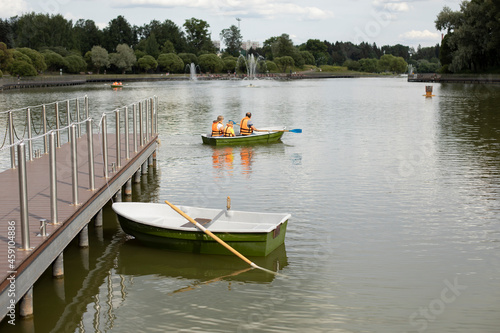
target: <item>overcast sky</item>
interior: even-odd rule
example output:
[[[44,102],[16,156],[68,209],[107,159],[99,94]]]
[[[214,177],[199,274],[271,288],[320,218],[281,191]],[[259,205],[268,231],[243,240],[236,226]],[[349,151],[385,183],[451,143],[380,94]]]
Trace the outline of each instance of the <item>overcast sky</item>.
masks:
[[[243,39],[262,42],[269,38],[287,33],[296,45],[312,39],[326,40],[330,42],[342,41],[375,43],[379,46],[401,44],[409,46],[433,46],[441,41],[441,33],[435,29],[434,20],[445,5],[458,11],[461,0],[410,0],[406,1],[394,0],[0,0],[0,17],[4,19],[30,12],[56,14],[62,14],[67,20],[91,19],[102,29],[114,18],[121,14],[130,24],[141,26],[155,19],[161,21],[168,19],[177,24],[181,28],[186,19],[194,17],[208,22],[213,40],[218,40],[221,30],[239,24]]]

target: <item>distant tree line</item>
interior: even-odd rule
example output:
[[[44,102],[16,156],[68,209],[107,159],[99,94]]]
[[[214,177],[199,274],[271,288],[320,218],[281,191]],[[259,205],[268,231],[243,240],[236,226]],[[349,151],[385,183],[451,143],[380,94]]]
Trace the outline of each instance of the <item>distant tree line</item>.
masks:
[[[406,72],[409,64],[417,72],[436,72],[440,70],[444,52],[440,46],[411,48],[400,44],[380,46],[363,42],[358,45],[348,42],[331,42],[312,39],[301,45],[294,45],[288,34],[268,38],[260,48],[243,51],[241,47],[243,39],[239,29],[234,25],[221,31],[219,36],[226,46],[221,55],[212,41],[208,22],[195,18],[187,19],[181,28],[169,19],[162,22],[155,20],[141,26],[131,25],[122,15],[112,19],[104,29],[98,28],[94,21],[81,19],[74,23],[60,15],[37,14],[33,12],[0,21],[0,70],[15,75],[34,75],[38,73],[60,71],[67,73],[96,72],[119,73],[162,72],[183,73],[187,64],[194,63],[203,71],[212,73],[246,71],[245,62],[239,60],[241,55],[252,55],[266,60],[259,63],[259,72],[284,72],[322,66],[344,66],[352,70],[368,72],[388,72],[399,73]],[[449,55],[458,52],[458,37],[451,38],[459,23],[440,23],[439,27],[446,27],[448,31],[446,47]],[[462,55],[459,60],[455,63],[465,63]],[[487,2],[487,0],[473,0],[473,2]],[[447,65],[447,69],[459,67]],[[447,21],[439,17],[440,22]]]

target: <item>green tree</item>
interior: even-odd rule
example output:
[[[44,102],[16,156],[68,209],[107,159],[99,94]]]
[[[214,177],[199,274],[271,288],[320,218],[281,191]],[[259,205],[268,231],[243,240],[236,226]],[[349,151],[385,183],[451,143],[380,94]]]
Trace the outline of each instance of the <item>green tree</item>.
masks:
[[[31,63],[34,67],[37,72],[42,72],[46,70],[47,68],[47,64],[46,66],[45,60],[42,54],[41,55],[38,51],[28,48],[18,48],[16,50],[24,54],[30,58],[31,59]]]
[[[153,71],[158,67],[158,63],[157,62],[152,56],[148,55],[146,55],[138,60],[138,66],[146,72]]]
[[[236,66],[237,62],[237,58],[232,56],[227,56],[229,57],[225,57],[222,59],[224,63],[223,71],[226,72],[230,73],[234,73]]]
[[[360,71],[361,69],[361,65],[359,61],[350,59],[347,59],[343,64],[344,67],[347,67],[348,70],[356,71]]]
[[[67,64],[65,59],[59,54],[53,51],[49,50],[46,50],[42,52],[42,54],[44,56],[44,60],[47,66],[47,70],[52,71],[57,71],[57,73],[60,69],[67,68]]]
[[[374,73],[378,72],[378,61],[377,59],[369,58],[364,58],[359,60],[359,64],[360,66],[359,70],[363,72]]]
[[[39,49],[43,47],[61,46],[71,50],[74,45],[74,38],[72,22],[67,20],[61,15],[37,14],[33,12],[20,17],[15,22],[15,43],[17,47],[26,47],[34,49]]]
[[[104,46],[108,52],[114,51],[116,46],[122,44],[131,45],[135,45],[137,41],[137,38],[131,26],[127,20],[123,16],[119,15],[119,16],[109,22],[108,26],[103,30],[104,36]]]
[[[199,56],[199,65],[201,70],[205,72],[216,73],[221,72],[224,67],[224,62],[217,55],[213,54],[204,54]]]
[[[76,44],[75,47],[83,54],[91,50],[94,45],[102,45],[103,39],[102,31],[98,28],[93,20],[88,20],[80,19],[75,22],[74,28],[73,26]]]
[[[144,39],[148,38],[153,33],[159,45],[165,46],[165,42],[170,42],[173,46],[175,50],[161,50],[161,53],[166,53],[185,52],[186,48],[186,40],[183,32],[175,23],[170,20],[166,20],[161,23],[156,20],[152,20],[150,23],[139,28],[139,33],[142,37]]]
[[[439,13],[435,22],[436,28],[441,31],[446,30],[447,36],[447,44],[452,54],[452,61],[449,67],[453,72],[464,70],[479,71],[483,70],[489,67],[495,67],[500,65],[500,5],[498,1],[484,0],[473,0],[469,1],[463,1],[460,6],[460,11],[454,12],[447,6]]]
[[[38,74],[37,73],[35,69],[31,64],[24,60],[14,60],[9,67],[8,71],[9,71],[11,75],[28,76],[35,76]]]
[[[294,61],[292,57],[288,56],[284,56],[282,57],[278,57],[274,58],[274,61],[281,73],[286,73],[287,69],[293,67],[294,65]]]
[[[195,54],[191,53],[179,53],[178,55],[183,61],[185,65],[193,63],[198,64],[198,58]]]
[[[0,70],[4,70],[5,71],[8,66],[12,63],[13,59],[12,50],[8,49],[7,45],[5,43],[1,42],[0,43]]]
[[[146,39],[145,43],[145,47],[144,51],[149,55],[154,56],[152,57],[156,58],[159,56],[160,52],[160,47],[157,41],[154,33],[151,33],[149,37]]]
[[[183,25],[185,29],[186,33],[186,37],[188,46],[188,50],[192,53],[201,54],[203,51],[208,52],[215,52],[215,48],[211,41],[210,35],[208,30],[210,26],[206,21],[194,18],[192,18],[185,21]]]
[[[310,65],[315,65],[315,59],[313,55],[310,51],[300,51],[300,53],[302,57],[304,60],[305,64]]]
[[[117,45],[117,52],[109,55],[109,62],[115,66],[122,71],[122,74],[125,74],[126,71],[130,71],[137,61],[134,51],[128,45],[124,44]]]
[[[76,73],[85,72],[87,67],[87,63],[85,61],[81,56],[73,54],[66,57],[64,59],[66,63],[66,71],[70,73]]]
[[[158,65],[164,70],[168,72],[182,72],[184,69],[184,63],[180,57],[174,53],[169,53],[167,54],[161,54],[158,58]]]
[[[169,40],[167,40],[163,45],[161,48],[161,53],[175,53],[175,48],[173,43]]]
[[[98,75],[102,67],[107,68],[110,64],[108,52],[107,50],[100,46],[93,46],[91,50],[91,54],[92,64],[96,67],[97,71]]]
[[[226,47],[225,52],[235,57],[239,56],[241,45],[243,39],[239,28],[232,24],[229,29],[223,29],[220,34],[221,39],[224,43]]]

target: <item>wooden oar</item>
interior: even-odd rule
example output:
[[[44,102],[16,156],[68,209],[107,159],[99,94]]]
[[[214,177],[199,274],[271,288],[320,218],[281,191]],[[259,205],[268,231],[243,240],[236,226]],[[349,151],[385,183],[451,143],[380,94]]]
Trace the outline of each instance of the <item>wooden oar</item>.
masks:
[[[261,132],[285,132],[298,133],[302,133],[302,129],[293,129],[289,130],[256,130],[254,131]],[[229,120],[229,122],[233,122],[234,125],[240,126],[240,125],[236,123],[232,120]]]
[[[264,271],[272,274],[276,275],[279,273],[264,268],[257,265],[244,256],[221,239],[210,231],[208,230],[189,216],[183,212],[177,207],[166,200],[165,199],[165,203],[169,205],[173,209],[206,234],[207,234],[234,254],[254,268],[260,269]]]

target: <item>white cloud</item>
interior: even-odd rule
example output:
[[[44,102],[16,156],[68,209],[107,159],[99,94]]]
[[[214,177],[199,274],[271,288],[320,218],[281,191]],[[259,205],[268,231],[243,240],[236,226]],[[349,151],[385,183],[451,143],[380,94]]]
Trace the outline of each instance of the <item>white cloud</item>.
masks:
[[[9,18],[14,16],[23,14],[23,13],[27,12],[28,8],[26,1],[22,0],[0,0],[0,9],[1,7],[0,17],[5,18]]]
[[[172,8],[177,7],[206,9],[215,14],[227,16],[232,16],[236,15],[252,17],[256,16],[270,19],[284,15],[295,16],[297,20],[323,20],[333,17],[333,12],[328,10],[324,10],[317,7],[310,7],[297,5],[291,0],[275,0],[273,1],[259,0],[162,0],[113,0],[113,7],[155,7]]]
[[[407,12],[411,9],[407,2],[403,1],[395,0],[374,0],[373,3],[374,7],[378,8],[380,10],[385,10],[391,12]]]
[[[432,40],[439,40],[440,36],[441,35],[437,32],[432,32],[428,30],[419,31],[415,30],[410,31],[400,35],[399,37],[408,40],[414,40],[418,41],[427,40],[431,41]]]

